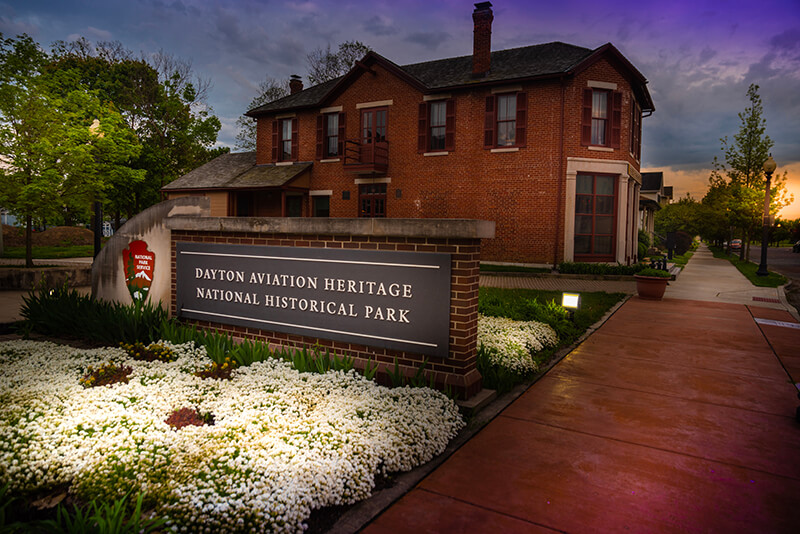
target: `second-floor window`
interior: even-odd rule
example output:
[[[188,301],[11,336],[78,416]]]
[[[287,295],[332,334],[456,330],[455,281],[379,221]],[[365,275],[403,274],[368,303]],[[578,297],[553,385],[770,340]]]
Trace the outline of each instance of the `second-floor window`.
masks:
[[[298,159],[298,125],[297,118],[286,118],[273,120],[272,131],[272,162],[295,161]]]
[[[606,145],[608,116],[608,91],[603,91],[595,90],[592,94],[592,107],[591,130],[591,144],[596,145]]]
[[[526,145],[527,114],[527,93],[523,92],[501,94],[486,97],[486,106],[484,132],[484,148],[499,148],[522,147]]]
[[[622,93],[603,89],[586,88],[584,92],[581,126],[581,141],[582,145],[615,148],[620,148],[622,97]]]
[[[497,96],[497,147],[504,147],[514,146],[516,143],[516,95],[510,95],[506,94]]]
[[[292,159],[292,119],[281,119],[281,126],[280,149],[280,161],[288,161]]]
[[[339,113],[326,113],[318,116],[317,123],[317,159],[333,158],[342,156],[345,131],[345,114],[341,112]]]
[[[419,103],[418,152],[430,152],[453,151],[455,143],[455,99],[445,99]]]
[[[430,109],[430,150],[434,151],[439,150],[444,150],[445,146],[446,120],[446,103],[442,101],[431,102]]]

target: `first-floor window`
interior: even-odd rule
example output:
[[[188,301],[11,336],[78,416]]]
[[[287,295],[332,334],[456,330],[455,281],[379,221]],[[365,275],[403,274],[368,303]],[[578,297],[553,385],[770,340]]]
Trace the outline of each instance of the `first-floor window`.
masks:
[[[377,184],[365,184],[359,186],[359,217],[379,218],[386,217],[386,198],[387,186],[384,182]]]
[[[616,182],[614,176],[578,174],[576,182],[574,253],[576,260],[592,260],[599,261],[614,260],[616,198]]]
[[[313,196],[313,207],[312,205],[313,213],[312,211],[313,217],[330,217],[330,196]]]

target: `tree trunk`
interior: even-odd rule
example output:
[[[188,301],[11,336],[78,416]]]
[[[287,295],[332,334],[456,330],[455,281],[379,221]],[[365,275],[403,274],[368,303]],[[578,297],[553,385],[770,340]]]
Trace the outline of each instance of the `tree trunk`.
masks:
[[[26,236],[25,240],[26,252],[25,259],[26,257],[26,267],[31,268],[34,266],[32,256],[32,235],[33,231],[32,224],[32,216],[28,215],[26,217]]]

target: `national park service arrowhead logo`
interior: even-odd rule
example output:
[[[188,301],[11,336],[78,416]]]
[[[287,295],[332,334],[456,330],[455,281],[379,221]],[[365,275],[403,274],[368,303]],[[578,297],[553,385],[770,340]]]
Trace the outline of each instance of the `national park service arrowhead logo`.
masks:
[[[139,305],[145,302],[149,293],[154,274],[155,260],[155,254],[147,249],[147,243],[141,240],[137,240],[130,243],[128,247],[123,252],[123,262],[126,278],[126,284],[129,291],[135,304]]]

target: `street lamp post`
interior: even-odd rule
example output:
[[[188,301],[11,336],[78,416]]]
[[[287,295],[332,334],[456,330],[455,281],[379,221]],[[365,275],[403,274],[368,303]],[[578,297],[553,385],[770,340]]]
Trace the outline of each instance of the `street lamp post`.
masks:
[[[770,224],[769,220],[770,188],[771,177],[777,166],[777,165],[770,154],[763,166],[766,176],[765,198],[764,203],[763,224],[763,228],[761,248],[761,259],[760,264],[756,273],[759,276],[766,276],[769,274],[767,268],[767,250]]]

